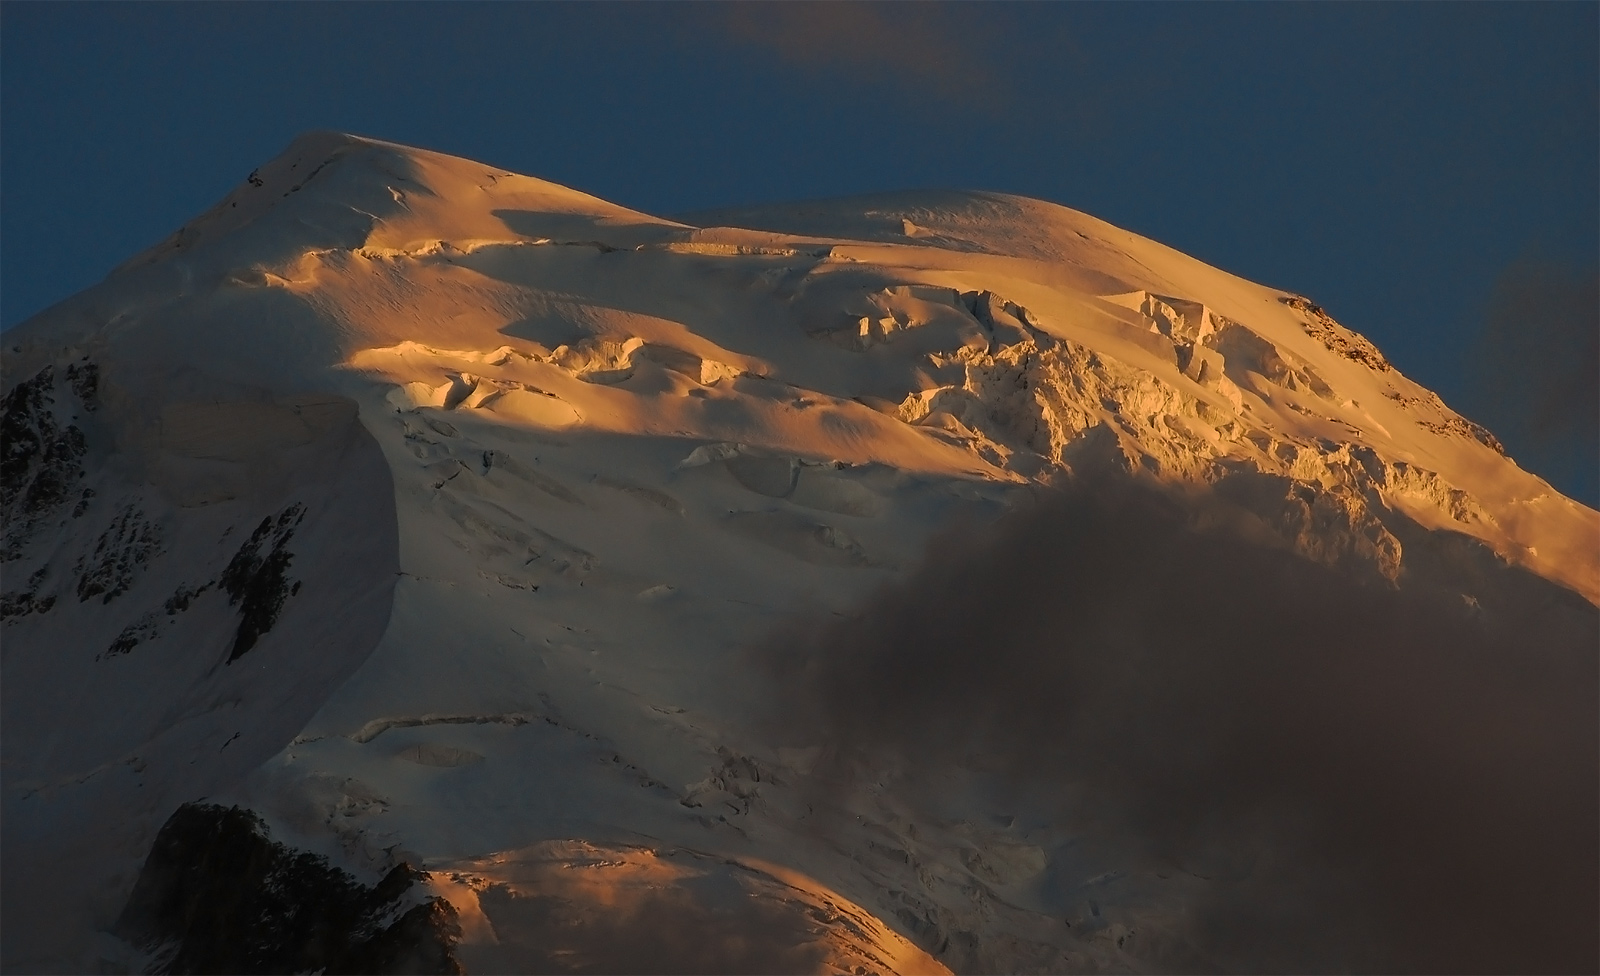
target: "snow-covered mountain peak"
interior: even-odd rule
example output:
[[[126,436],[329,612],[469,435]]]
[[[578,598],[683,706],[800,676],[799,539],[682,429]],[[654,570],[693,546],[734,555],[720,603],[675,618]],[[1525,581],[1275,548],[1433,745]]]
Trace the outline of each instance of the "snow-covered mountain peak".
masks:
[[[1014,417],[1010,431],[971,415],[955,421],[972,461],[941,467],[1032,478],[1063,466],[1063,452],[1087,432],[1104,429],[1128,461],[1166,476],[1212,483],[1231,465],[1289,478],[1299,459],[1351,448],[1378,461],[1338,461],[1317,483],[1361,510],[1373,494],[1432,528],[1449,527],[1485,541],[1500,555],[1597,599],[1592,517],[1498,455],[1498,442],[1395,371],[1378,351],[1302,296],[1262,287],[1067,207],[1009,195],[959,191],[917,191],[709,212],[670,222],[577,191],[451,156],[338,133],[303,135],[205,214],[125,267],[148,279],[122,288],[125,296],[264,282],[334,309],[339,326],[294,341],[265,336],[224,350],[197,345],[211,365],[245,351],[247,369],[310,342],[333,342],[343,363],[407,342],[481,356],[518,337],[621,364],[630,340],[718,370],[742,371],[856,403],[883,403],[918,427],[946,424],[952,397],[976,398],[979,413]],[[621,412],[609,426],[675,427],[824,457],[859,459],[890,448],[777,438],[771,424],[721,433],[684,420],[680,396]],[[1114,393],[1093,402],[1041,378],[1070,349],[1133,367]],[[995,392],[975,377],[1011,375],[1030,386],[1023,410],[993,410]],[[1357,544],[1387,579],[1400,572],[1392,530],[1375,531],[1378,542]],[[574,247],[612,256],[551,278],[553,256]],[[579,316],[529,311],[569,297],[586,310]],[[1145,416],[1121,403],[1126,396],[1168,403]],[[604,269],[593,285],[611,291],[597,303],[583,296],[586,275]],[[789,331],[751,330],[750,322],[777,317],[792,322]],[[859,354],[824,353],[801,335]],[[1560,517],[1526,517],[1527,507],[1563,510]],[[92,311],[89,320],[125,315],[124,309]],[[706,284],[726,298],[705,303]],[[1001,326],[979,304],[1000,309]]]
[[[1414,598],[1472,620],[1507,621],[1536,605],[1563,635],[1591,619],[1600,594],[1600,514],[1558,494],[1307,297],[1253,283],[1067,207],[995,193],[921,191],[657,218],[554,184],[449,156],[337,133],[308,133],[170,239],[6,336],[3,573],[7,967],[95,968],[125,951],[88,933],[184,940],[144,904],[119,916],[162,824],[228,822],[328,856],[378,891],[405,863],[431,870],[434,936],[459,921],[459,958],[471,967],[621,968],[613,908],[662,947],[701,924],[730,955],[682,956],[684,970],[749,969],[727,914],[787,945],[777,968],[1190,968],[1211,963],[1185,912],[1212,879],[1122,857],[1072,823],[993,810],[986,760],[961,757],[928,773],[951,784],[935,798],[897,791],[894,765],[844,777],[841,745],[812,730],[771,733],[772,692],[751,649],[862,613],[960,559],[924,558],[949,525],[1003,526],[1079,492],[1161,496],[1185,515],[1170,531],[1205,540],[1151,598],[1253,566],[1355,602]],[[997,628],[1066,599],[1018,568],[1019,584],[972,608],[959,588],[911,615],[908,631],[954,607]],[[1273,620],[1273,609],[1230,590],[1224,620]],[[1155,619],[1141,568],[1114,596]],[[915,661],[873,688],[935,688]],[[203,796],[252,808],[253,819],[186,806]],[[369,897],[314,870],[296,881]],[[1204,600],[1177,633],[1214,626]],[[1088,565],[1119,565],[1114,544],[1083,556]],[[156,867],[188,841],[167,834]]]

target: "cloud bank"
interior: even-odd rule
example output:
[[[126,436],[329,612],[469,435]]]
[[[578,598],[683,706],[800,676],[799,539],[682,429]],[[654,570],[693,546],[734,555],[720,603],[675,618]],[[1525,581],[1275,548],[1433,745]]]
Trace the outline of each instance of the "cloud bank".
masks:
[[[734,43],[764,49],[791,66],[834,73],[843,81],[894,82],[920,93],[931,94],[945,101],[978,105],[1003,101],[1006,96],[1004,77],[988,54],[998,48],[998,39],[989,28],[997,14],[991,8],[982,19],[971,15],[976,8],[936,4],[869,3],[843,0],[824,3],[777,2],[715,5],[713,20]]]
[[[765,652],[784,706],[772,726],[775,737],[825,743],[832,758],[823,780],[892,760],[937,792],[939,769],[982,757],[1020,801],[1061,824],[1118,846],[1150,865],[1212,875],[1207,895],[1187,908],[1187,940],[1218,967],[1250,971],[1595,971],[1600,930],[1600,752],[1597,748],[1597,617],[1594,607],[1555,587],[1533,586],[1535,597],[1476,610],[1448,594],[1364,585],[1292,556],[1195,529],[1197,510],[1129,482],[1107,492],[1069,491],[983,530],[957,529],[934,545],[919,572],[876,595],[857,617],[780,636]]]

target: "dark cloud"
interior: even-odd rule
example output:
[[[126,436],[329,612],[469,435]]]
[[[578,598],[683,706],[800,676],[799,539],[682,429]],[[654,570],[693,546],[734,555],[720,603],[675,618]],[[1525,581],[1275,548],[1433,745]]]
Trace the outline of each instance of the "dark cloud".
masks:
[[[1362,584],[1289,554],[1204,531],[1194,505],[1128,482],[1106,492],[1070,491],[988,528],[957,530],[935,544],[920,571],[876,595],[857,617],[779,639],[766,651],[787,705],[773,721],[775,738],[828,743],[823,781],[894,760],[936,792],[940,769],[977,762],[999,772],[1007,798],[1127,851],[1158,871],[1162,865],[1212,876],[1209,893],[1186,909],[1190,955],[1164,963],[1190,969],[1196,957],[1242,971],[1595,971],[1600,940],[1600,751],[1597,747],[1596,609],[1559,588],[1518,578],[1515,597],[1473,608],[1452,594]]]
[[[1496,280],[1470,366],[1472,406],[1523,464],[1552,478],[1582,486],[1588,504],[1597,504],[1597,471],[1600,467],[1600,271],[1527,256],[1509,265]]]
[[[981,18],[976,7],[928,3],[872,3],[843,0],[836,2],[783,2],[718,4],[708,8],[711,22],[736,43],[764,49],[791,66],[828,72],[846,89],[853,83],[891,83],[950,102],[996,106],[1008,98],[1005,78],[993,56],[1000,48],[1000,35],[992,29],[999,14],[991,8]]]

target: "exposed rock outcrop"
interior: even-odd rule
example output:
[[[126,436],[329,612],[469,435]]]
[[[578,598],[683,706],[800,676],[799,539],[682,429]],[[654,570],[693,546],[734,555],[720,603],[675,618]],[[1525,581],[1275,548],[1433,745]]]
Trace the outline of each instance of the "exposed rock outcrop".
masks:
[[[115,930],[119,936],[152,952],[151,971],[162,973],[282,973],[286,972],[452,974],[464,972],[452,955],[460,933],[455,910],[442,898],[418,896],[417,886],[427,876],[402,862],[369,887],[320,857],[273,841],[261,819],[246,809],[193,802],[180,807],[162,827]]]

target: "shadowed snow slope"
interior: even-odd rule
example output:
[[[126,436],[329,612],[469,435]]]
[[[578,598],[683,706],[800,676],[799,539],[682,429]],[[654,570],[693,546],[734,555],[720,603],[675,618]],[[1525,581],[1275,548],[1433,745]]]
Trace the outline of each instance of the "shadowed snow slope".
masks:
[[[1349,923],[1313,939],[1299,914],[1266,910],[1294,880],[1280,862],[1325,792],[1276,793],[1197,760],[1181,770],[1245,792],[1214,807],[1152,788],[1143,746],[1122,780],[1045,751],[1031,773],[1016,728],[1083,744],[1148,726],[1159,754],[1213,740],[1109,706],[1066,728],[1043,718],[1068,661],[1108,654],[1184,673],[1174,647],[1244,666],[1363,645],[1410,660],[1396,633],[1466,634],[1465,695],[1493,715],[1535,715],[1547,685],[1592,689],[1600,517],[1505,458],[1494,436],[1451,410],[1306,297],[1253,284],[1071,209],[996,193],[918,192],[656,219],[559,186],[453,157],[335,133],[311,133],[166,241],[7,335],[4,359],[4,968],[10,972],[162,967],[177,942],[126,944],[110,934],[164,820],[188,800],[250,808],[279,841],[322,856],[370,886],[404,862],[424,868],[461,923],[455,960],[469,969],[563,971],[980,971],[1456,967],[1450,926],[1377,923],[1352,906],[1394,874],[1324,872],[1281,901]],[[1578,932],[1513,870],[1507,877],[1531,968],[1593,967]],[[1305,678],[1343,691],[1306,708],[1389,723],[1415,697],[1362,695],[1391,659],[1364,652]],[[1582,693],[1553,707],[1552,732],[1503,746],[1538,770],[1592,762],[1566,733],[1594,708]],[[1103,520],[1127,536],[1066,535],[1053,557],[1027,550],[1111,494],[1137,498]],[[918,638],[857,622],[938,619],[958,608],[960,621]],[[1213,686],[1163,680],[1141,706],[1188,715],[1170,696]],[[1191,805],[1202,827],[1146,817],[1152,798]],[[1564,773],[1524,783],[1542,804],[1574,796]],[[955,681],[965,657],[1005,663],[1008,678]],[[1274,736],[1277,711],[1241,707],[1249,735]],[[973,582],[940,574],[939,565],[1002,567]],[[1142,595],[1112,619],[1103,590]],[[1584,833],[1583,802],[1549,828]],[[1455,751],[1398,749],[1431,764],[1456,762]],[[902,733],[941,715],[923,750]],[[1169,525],[1170,545],[1141,537],[1137,525]],[[1415,660],[1450,668],[1431,637]],[[1368,957],[1340,950],[1344,936],[1372,940]],[[1349,617],[1314,613],[1322,588]],[[1527,693],[1509,704],[1490,691],[1504,680]],[[919,715],[886,731],[871,715]],[[1238,694],[1287,695],[1269,680]],[[1463,853],[1445,845],[1419,871]],[[1390,791],[1388,775],[1350,788]]]

